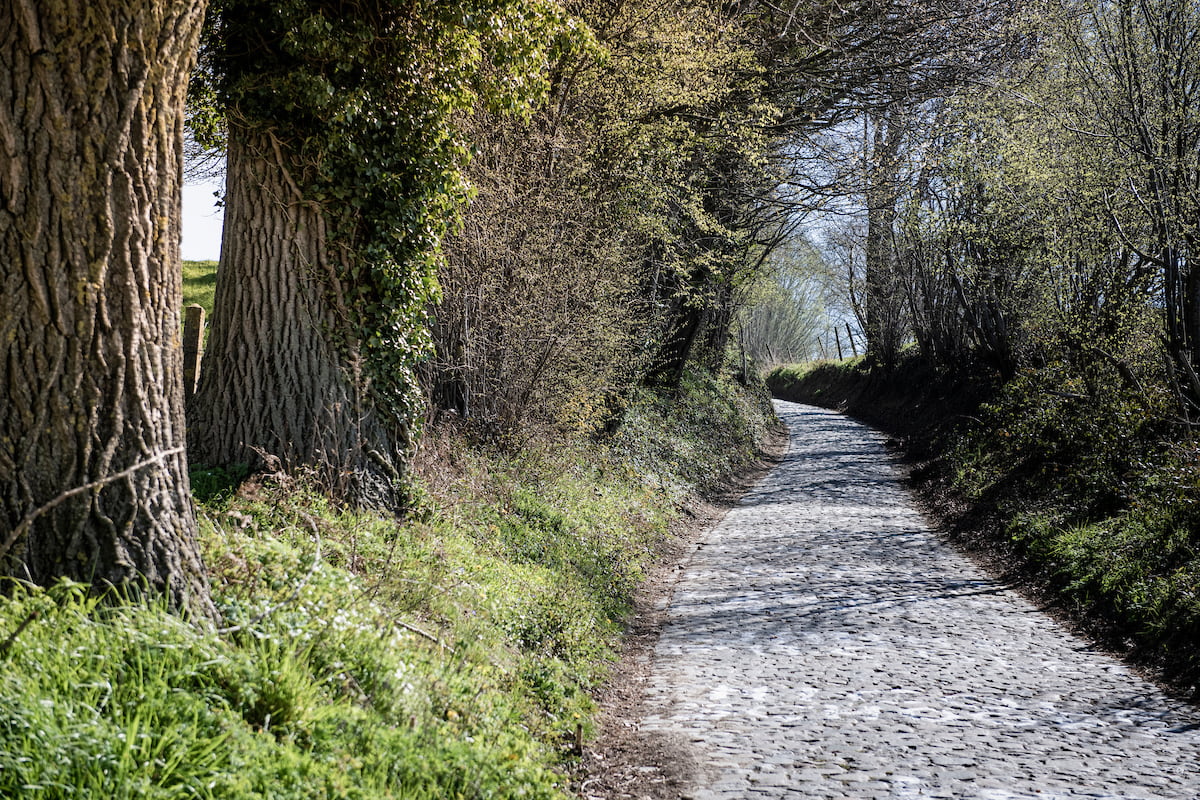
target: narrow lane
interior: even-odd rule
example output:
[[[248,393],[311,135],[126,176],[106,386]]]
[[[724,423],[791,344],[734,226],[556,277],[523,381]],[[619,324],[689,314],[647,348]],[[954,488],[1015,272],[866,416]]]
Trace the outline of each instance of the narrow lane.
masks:
[[[781,402],[776,407],[791,431],[788,457],[719,524],[691,556],[668,610],[668,620],[655,651],[642,731],[670,738],[695,754],[701,772],[686,797],[698,800],[761,798],[1098,798],[1194,800],[1200,796],[1200,715],[1138,678],[1120,663],[1092,649],[1012,591],[993,581],[931,532],[903,489],[878,433],[830,411]]]

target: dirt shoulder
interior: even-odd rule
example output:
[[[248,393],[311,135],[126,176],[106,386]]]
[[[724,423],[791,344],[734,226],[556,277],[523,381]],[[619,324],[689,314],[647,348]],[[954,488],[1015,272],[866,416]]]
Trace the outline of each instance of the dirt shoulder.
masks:
[[[666,618],[669,602],[689,554],[734,504],[787,454],[787,433],[782,428],[772,434],[758,458],[747,465],[711,497],[692,499],[672,526],[668,540],[636,596],[634,610],[627,623],[620,660],[596,697],[600,707],[597,736],[584,744],[582,757],[571,786],[584,800],[670,800],[678,797],[696,768],[683,744],[639,730],[639,722],[643,715],[644,689],[650,672],[652,656]]]

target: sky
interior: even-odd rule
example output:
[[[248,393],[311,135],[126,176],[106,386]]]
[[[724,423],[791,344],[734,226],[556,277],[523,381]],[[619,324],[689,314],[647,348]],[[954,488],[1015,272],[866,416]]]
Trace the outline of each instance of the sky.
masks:
[[[222,180],[218,178],[204,183],[186,183],[183,188],[183,208],[182,259],[187,260],[215,260],[219,259],[222,225],[222,210],[216,206],[216,199],[213,194],[222,188]]]

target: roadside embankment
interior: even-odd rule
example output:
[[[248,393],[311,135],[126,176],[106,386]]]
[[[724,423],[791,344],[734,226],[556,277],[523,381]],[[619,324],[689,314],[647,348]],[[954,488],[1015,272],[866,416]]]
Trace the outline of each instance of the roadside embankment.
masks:
[[[596,697],[612,670],[639,587],[682,536],[674,525],[697,496],[716,491],[757,457],[775,424],[765,393],[747,391],[730,380],[695,374],[669,396],[646,393],[628,399],[617,431],[509,431],[461,420],[431,426],[414,465],[413,506],[405,518],[336,506],[300,478],[277,475],[246,478],[235,469],[194,469],[192,478],[213,597],[223,617],[220,631],[192,625],[152,602],[109,603],[71,582],[44,589],[11,582],[0,602],[0,796],[51,799],[74,797],[309,800],[316,799],[568,798],[580,748],[595,728]]]

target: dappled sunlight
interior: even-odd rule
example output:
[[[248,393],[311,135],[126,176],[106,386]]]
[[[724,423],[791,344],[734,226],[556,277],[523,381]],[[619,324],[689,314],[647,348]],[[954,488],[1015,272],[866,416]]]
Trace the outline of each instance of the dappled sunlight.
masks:
[[[702,780],[715,797],[796,797],[993,797],[1073,796],[1084,785],[1097,797],[1194,797],[1200,786],[1194,766],[1200,718],[1071,634],[941,541],[912,506],[879,434],[832,412],[780,402],[776,408],[791,428],[791,449],[787,457],[693,553],[673,599],[658,647],[643,729],[689,737],[699,750],[697,761],[710,765]]]

